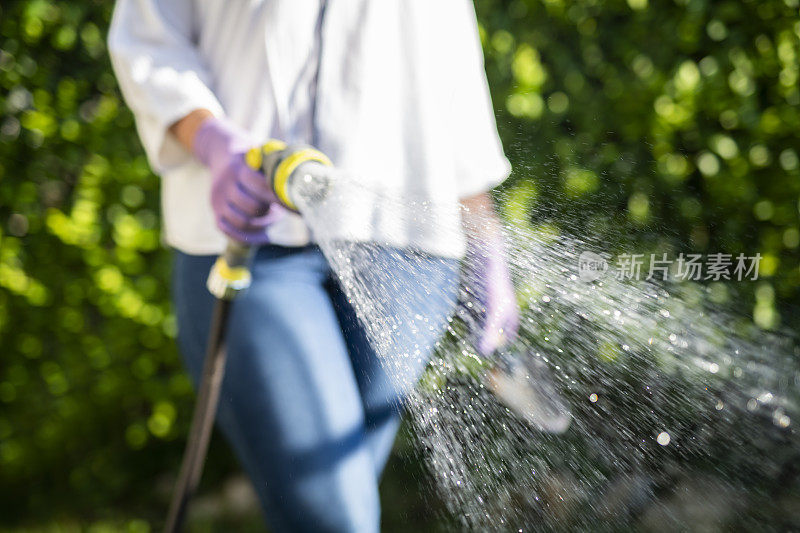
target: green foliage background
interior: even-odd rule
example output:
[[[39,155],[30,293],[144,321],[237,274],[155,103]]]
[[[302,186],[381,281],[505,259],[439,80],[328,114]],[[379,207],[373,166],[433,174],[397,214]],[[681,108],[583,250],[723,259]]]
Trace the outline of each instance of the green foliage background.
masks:
[[[169,253],[159,244],[158,179],[150,172],[110,68],[103,40],[111,12],[110,2],[5,1],[0,8],[0,446],[0,528],[111,520],[111,527],[145,532],[163,511],[163,495],[153,488],[177,468],[193,398],[190,383],[181,371],[173,341],[176,326],[169,305]],[[600,236],[627,233],[645,249],[762,254],[762,282],[746,287],[739,303],[752,312],[756,323],[765,328],[796,325],[800,275],[800,89],[800,13],[797,0],[624,0],[483,0],[476,3],[499,126],[515,172],[508,184],[508,214],[533,224],[555,224]],[[210,485],[232,467],[224,446],[215,446],[208,476]],[[383,491],[393,493],[396,509],[404,508],[403,494],[390,480]]]

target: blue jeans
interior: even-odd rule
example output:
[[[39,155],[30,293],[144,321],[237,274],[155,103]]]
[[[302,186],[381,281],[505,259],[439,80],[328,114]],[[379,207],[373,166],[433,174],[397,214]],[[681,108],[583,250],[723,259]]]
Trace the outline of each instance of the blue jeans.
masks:
[[[253,285],[233,303],[227,339],[228,358],[217,421],[253,483],[270,526],[277,531],[375,532],[379,530],[379,478],[390,453],[400,419],[400,406],[405,392],[400,384],[414,382],[419,377],[445,324],[456,297],[457,261],[415,254],[414,263],[422,265],[427,284],[436,283],[439,298],[411,289],[381,303],[382,312],[394,313],[399,322],[409,323],[423,315],[430,328],[415,328],[413,334],[398,335],[395,347],[418,355],[402,359],[402,380],[386,372],[320,250],[314,246],[295,248],[268,246],[259,248],[252,267]],[[214,299],[204,286],[215,256],[191,256],[175,252],[173,290],[179,330],[178,339],[184,361],[196,385],[200,378]],[[372,267],[383,274],[369,277],[368,284],[391,279],[394,286],[412,286],[420,281],[401,263],[407,253],[385,250]]]

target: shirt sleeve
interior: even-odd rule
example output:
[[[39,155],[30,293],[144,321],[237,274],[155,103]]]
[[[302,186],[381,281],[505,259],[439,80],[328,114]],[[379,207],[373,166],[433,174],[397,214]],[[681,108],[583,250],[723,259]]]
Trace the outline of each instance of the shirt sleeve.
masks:
[[[494,111],[484,67],[484,60],[473,2],[465,0],[459,0],[460,5],[453,12],[461,20],[454,20],[452,27],[457,28],[458,35],[457,52],[452,55],[459,71],[455,77],[459,82],[458,88],[454,95],[457,109],[461,111],[456,115],[454,136],[456,143],[456,170],[458,174],[460,198],[466,198],[490,190],[505,180],[510,174],[511,166],[504,153],[501,141],[498,134]]]
[[[133,112],[140,137],[152,168],[161,174],[188,161],[191,156],[168,131],[171,125],[194,109],[205,108],[217,115],[222,115],[222,106],[210,88],[214,82],[197,48],[193,27],[193,9],[191,0],[117,0],[108,37],[108,45],[112,64],[125,100]]]

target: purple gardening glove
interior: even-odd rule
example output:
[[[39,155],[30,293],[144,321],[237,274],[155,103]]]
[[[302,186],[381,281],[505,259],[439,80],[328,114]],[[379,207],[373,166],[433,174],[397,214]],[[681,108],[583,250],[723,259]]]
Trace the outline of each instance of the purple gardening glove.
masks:
[[[516,337],[519,326],[519,310],[506,258],[505,247],[501,233],[483,238],[472,236],[468,237],[468,268],[474,303],[479,306],[475,327],[477,334],[476,347],[481,355],[486,357]]]
[[[250,168],[245,162],[244,155],[248,149],[257,144],[251,141],[247,134],[233,125],[221,119],[211,118],[204,121],[196,133],[193,144],[193,152],[211,171],[212,179],[211,202],[217,225],[227,236],[239,242],[255,245],[268,243],[266,228],[285,213],[263,175],[259,172]]]

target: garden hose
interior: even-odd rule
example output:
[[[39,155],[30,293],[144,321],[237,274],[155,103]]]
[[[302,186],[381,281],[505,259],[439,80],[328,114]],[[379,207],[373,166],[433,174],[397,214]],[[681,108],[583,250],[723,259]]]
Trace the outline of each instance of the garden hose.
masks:
[[[201,381],[186,447],[164,530],[167,533],[173,533],[181,530],[189,501],[199,484],[215,419],[225,367],[226,355],[224,341],[231,304],[235,297],[250,286],[252,278],[249,267],[254,250],[248,245],[230,239],[225,250],[216,261],[211,270],[207,282],[207,288],[217,299],[214,308]],[[330,174],[317,172],[320,168],[332,166],[330,160],[316,149],[306,146],[289,146],[281,141],[271,140],[261,147],[250,150],[245,156],[246,163],[253,169],[260,170],[282,204],[293,211],[298,212],[296,192],[302,190],[306,194],[320,199],[328,193]]]

